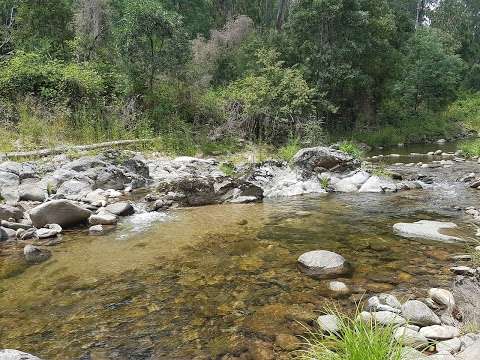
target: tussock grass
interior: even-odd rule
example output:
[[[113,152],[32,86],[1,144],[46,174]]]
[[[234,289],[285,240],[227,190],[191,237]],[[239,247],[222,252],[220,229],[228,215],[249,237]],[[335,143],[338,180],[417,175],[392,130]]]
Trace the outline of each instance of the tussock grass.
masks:
[[[283,160],[289,163],[291,163],[292,159],[301,148],[300,141],[297,139],[290,139],[286,145],[278,149],[278,157]]]
[[[357,159],[361,158],[364,154],[364,152],[360,149],[358,145],[351,141],[344,141],[339,145],[339,150],[352,156]]]
[[[474,140],[466,141],[461,143],[458,147],[458,149],[463,151],[463,152],[467,157],[480,156],[480,139],[476,139]]]
[[[334,313],[340,318],[340,330],[338,334],[324,334],[319,332],[311,333],[306,340],[307,349],[299,351],[297,359],[304,360],[401,360],[402,356],[402,346],[394,340],[393,335],[394,328],[391,326],[382,326],[372,322],[366,322],[358,318],[359,309],[353,318],[335,311]]]

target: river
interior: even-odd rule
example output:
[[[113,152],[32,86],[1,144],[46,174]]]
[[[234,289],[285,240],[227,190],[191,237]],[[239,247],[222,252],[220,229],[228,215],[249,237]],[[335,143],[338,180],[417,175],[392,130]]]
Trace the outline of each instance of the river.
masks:
[[[445,184],[431,189],[384,194],[329,194],[270,200],[257,204],[211,206],[183,209],[156,215],[137,214],[124,220],[112,233],[101,237],[90,237],[85,231],[73,230],[65,233],[61,244],[50,248],[53,253],[51,260],[39,265],[25,266],[19,254],[21,247],[12,246],[1,248],[0,267],[0,347],[21,349],[45,359],[219,359],[228,353],[232,359],[246,352],[254,341],[273,343],[277,334],[303,335],[313,319],[334,302],[347,311],[352,311],[362,296],[387,291],[403,299],[424,294],[429,287],[448,287],[452,279],[448,271],[449,255],[463,251],[464,245],[404,239],[391,233],[393,224],[424,219],[453,221],[459,225],[456,235],[470,236],[475,232],[465,215],[456,206],[478,205],[480,192],[468,189],[462,184]],[[351,297],[337,298],[327,287],[328,281],[308,278],[297,270],[296,259],[304,252],[319,249],[331,250],[341,254],[354,265],[353,276],[341,279],[355,292]],[[275,346],[279,359],[288,354]]]

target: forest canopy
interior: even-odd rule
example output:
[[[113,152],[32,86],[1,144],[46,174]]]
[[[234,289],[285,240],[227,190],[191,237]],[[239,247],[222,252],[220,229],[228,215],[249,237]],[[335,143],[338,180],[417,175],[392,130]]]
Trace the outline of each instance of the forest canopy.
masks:
[[[480,121],[477,111],[461,111],[478,103],[480,88],[480,0],[119,0],[0,0],[0,138],[0,147],[5,150],[14,146],[11,134],[16,134],[22,146],[45,146],[47,141],[92,142],[108,139],[160,136],[180,152],[186,152],[196,143],[236,138],[279,145],[293,139],[310,145],[331,139],[352,138],[376,145],[400,142],[415,142],[446,135],[465,123],[475,130]]]

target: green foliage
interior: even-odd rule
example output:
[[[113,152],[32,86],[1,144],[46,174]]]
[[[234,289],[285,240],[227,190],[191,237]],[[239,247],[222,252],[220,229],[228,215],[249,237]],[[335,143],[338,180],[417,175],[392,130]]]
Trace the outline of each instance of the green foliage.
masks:
[[[183,29],[180,17],[174,12],[165,9],[159,1],[151,0],[126,1],[124,13],[117,31],[117,46],[120,51],[125,70],[128,74],[133,85],[133,91],[140,91],[146,86],[151,90],[157,77],[161,73],[173,72],[186,62],[189,52],[189,48],[186,35]]]
[[[304,360],[400,360],[402,357],[402,346],[394,340],[393,336],[394,326],[383,326],[370,321],[363,321],[356,316],[351,318],[341,314],[337,314],[340,320],[340,331],[336,334],[331,334],[313,333],[307,341],[308,349],[304,351],[299,351],[299,359]]]
[[[37,96],[50,101],[58,101],[58,99],[63,99],[69,101],[77,101],[88,98],[94,98],[101,95],[104,90],[104,82],[101,76],[97,71],[87,64],[66,64],[62,61],[49,59],[42,56],[37,53],[30,53],[18,52],[4,64],[0,73],[0,95],[13,99],[27,95]]]
[[[457,100],[450,105],[447,112],[446,116],[456,121],[461,122],[469,128],[476,131],[480,131],[480,93],[473,93],[469,94],[464,94]]]
[[[362,157],[363,156],[363,152],[356,143],[355,143],[351,141],[342,141],[339,146],[339,150],[352,156],[358,159]]]
[[[301,70],[285,67],[283,62],[278,60],[278,51],[262,49],[257,52],[259,70],[243,78],[232,83],[227,89],[225,95],[230,103],[239,102],[242,106],[242,112],[251,128],[250,136],[255,135],[260,138],[272,141],[279,132],[291,131],[301,118],[309,117],[314,111],[313,99],[314,91],[304,79]]]
[[[219,168],[226,176],[230,176],[231,177],[235,175],[236,171],[235,166],[230,162],[223,162],[225,163],[221,163]]]
[[[401,100],[402,104],[415,113],[424,108],[435,110],[439,110],[456,98],[456,92],[461,80],[461,74],[464,65],[462,60],[455,52],[455,46],[448,34],[442,33],[437,29],[419,29],[407,43],[405,47],[406,56],[401,78],[394,86],[394,91]]]
[[[22,50],[29,52],[34,51],[39,51],[64,57],[67,54],[65,45],[66,41],[73,38],[70,23],[72,20],[72,3],[68,0],[20,0],[17,7],[16,24],[14,36],[16,48]]]
[[[480,140],[476,139],[477,140],[473,140],[462,142],[458,147],[458,149],[463,151],[463,152],[467,157],[480,156]]]
[[[298,138],[290,138],[287,144],[283,146],[278,149],[278,157],[288,163],[290,163],[296,154],[301,148],[301,146]]]
[[[324,176],[319,179],[321,188],[326,191],[330,188],[331,181],[329,177]]]

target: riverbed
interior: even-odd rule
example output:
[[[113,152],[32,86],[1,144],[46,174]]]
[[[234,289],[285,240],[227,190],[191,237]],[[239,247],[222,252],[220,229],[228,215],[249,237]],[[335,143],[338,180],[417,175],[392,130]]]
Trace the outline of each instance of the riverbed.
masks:
[[[448,287],[452,279],[448,269],[450,255],[463,252],[464,245],[401,238],[392,233],[393,223],[423,220],[454,221],[460,226],[451,234],[463,237],[472,236],[476,231],[459,207],[479,205],[480,193],[460,183],[448,183],[436,188],[384,194],[328,194],[268,200],[256,204],[220,205],[182,209],[153,215],[142,212],[127,218],[113,231],[105,236],[93,237],[83,230],[74,230],[64,233],[62,243],[49,249],[54,253],[50,260],[39,265],[25,266],[11,254],[17,250],[14,245],[1,249],[0,266],[4,268],[0,288],[0,348],[19,348],[45,359],[221,359],[232,359],[248,352],[257,340],[271,345],[278,359],[285,358],[289,352],[274,344],[277,334],[303,335],[321,311],[334,304],[351,312],[362,298],[374,293],[389,292],[403,299],[425,295],[425,290],[431,287]],[[310,279],[297,270],[296,259],[304,252],[319,249],[332,250],[342,255],[354,265],[353,276],[339,279],[352,289],[351,296],[339,298],[327,288],[328,280]]]

